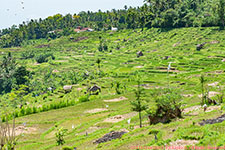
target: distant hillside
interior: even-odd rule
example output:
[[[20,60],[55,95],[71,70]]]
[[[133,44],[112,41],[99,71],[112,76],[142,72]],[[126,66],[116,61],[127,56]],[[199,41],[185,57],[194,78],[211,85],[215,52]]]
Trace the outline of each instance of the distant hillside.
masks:
[[[149,27],[147,28],[155,27],[166,28],[189,27],[199,27],[220,26],[222,30],[224,27],[224,14],[225,4],[224,0],[155,0],[146,0],[143,6],[136,8],[129,7],[125,6],[122,10],[114,10],[103,12],[100,10],[97,12],[81,12],[78,14],[68,14],[64,16],[57,14],[53,16],[49,16],[47,19],[31,20],[28,23],[24,22],[17,26],[15,25],[10,28],[1,30],[0,33],[0,47],[4,48],[9,47],[16,46],[20,46],[27,40],[34,39],[47,38],[55,38],[73,33],[75,28],[79,26],[92,28],[98,31],[109,30],[113,27],[117,27],[119,29],[131,29]],[[56,31],[62,31],[60,32],[54,32]]]

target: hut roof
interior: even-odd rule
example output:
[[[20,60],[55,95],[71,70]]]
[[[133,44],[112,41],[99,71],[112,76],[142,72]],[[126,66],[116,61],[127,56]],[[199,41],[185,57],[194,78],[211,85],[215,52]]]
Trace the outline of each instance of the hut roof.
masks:
[[[72,86],[71,85],[67,85],[62,88],[65,90],[71,90],[72,88]]]
[[[94,92],[101,89],[99,86],[95,85],[93,86],[89,89],[89,91],[93,91]]]

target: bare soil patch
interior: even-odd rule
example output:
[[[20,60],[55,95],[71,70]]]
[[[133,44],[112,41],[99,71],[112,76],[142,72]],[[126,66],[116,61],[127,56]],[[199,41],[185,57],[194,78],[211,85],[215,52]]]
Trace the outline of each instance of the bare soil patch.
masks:
[[[102,108],[97,108],[95,109],[90,110],[84,112],[86,113],[95,113],[99,112],[108,111],[108,109]]]
[[[208,91],[210,92],[207,94],[209,94],[209,98],[213,97],[221,93],[213,91]],[[202,95],[201,93],[200,95],[197,96],[201,98],[202,96]]]
[[[78,38],[73,41],[76,42],[77,42],[88,39],[88,37],[78,37]]]
[[[34,66],[39,65],[41,64],[36,62],[32,65],[36,65]]]
[[[135,68],[139,69],[145,67],[143,66],[135,66]]]
[[[183,111],[184,114],[197,115],[202,112],[204,111],[202,107],[203,106],[198,105],[197,106],[189,107],[190,108],[185,108]],[[206,110],[206,112],[210,112],[214,110],[220,110],[221,107],[219,106],[209,106]]]
[[[117,98],[109,100],[104,100],[104,102],[117,102],[125,100],[127,100],[127,98],[125,97],[119,97],[121,98]]]
[[[174,44],[173,43],[173,47],[174,47],[178,46],[182,43],[178,42]]]
[[[191,94],[183,94],[184,97],[193,97],[195,95]]]
[[[58,73],[59,71],[56,69],[51,72],[55,73]]]
[[[37,130],[37,128],[31,127],[19,126],[15,128],[15,135],[17,136],[23,134],[31,134],[36,132]]]
[[[217,40],[209,42],[211,44],[217,44],[221,42],[219,41],[215,41]]]
[[[182,140],[184,139],[175,141],[169,143],[169,146],[180,146],[179,149],[181,150],[185,150],[186,146],[193,146],[199,142],[200,141],[194,140]],[[172,149],[168,147],[168,148],[165,149],[167,150]]]
[[[87,53],[87,55],[92,56],[96,55],[94,54],[96,53]]]
[[[136,115],[138,114],[136,112],[132,112],[132,113],[121,115],[117,115],[106,119],[102,122],[116,123],[124,120],[135,116]]]
[[[80,91],[84,88],[77,88],[77,91]]]
[[[220,82],[215,82],[207,85],[210,86],[214,87],[218,85],[219,83]]]

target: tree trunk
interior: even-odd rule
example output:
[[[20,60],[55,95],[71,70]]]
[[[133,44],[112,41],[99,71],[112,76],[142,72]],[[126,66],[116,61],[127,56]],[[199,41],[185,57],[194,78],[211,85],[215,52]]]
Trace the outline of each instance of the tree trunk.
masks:
[[[204,105],[204,86],[202,82],[202,105]]]
[[[139,111],[139,115],[140,123],[140,128],[142,128],[142,120],[141,115],[141,111]]]

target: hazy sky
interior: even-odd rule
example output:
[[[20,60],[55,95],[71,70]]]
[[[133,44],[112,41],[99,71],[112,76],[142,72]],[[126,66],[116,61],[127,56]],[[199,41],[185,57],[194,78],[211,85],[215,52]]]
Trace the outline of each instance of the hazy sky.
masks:
[[[124,7],[124,5],[131,6],[140,6],[143,4],[143,0],[0,0],[0,29],[6,28],[11,26],[14,24],[18,25],[19,24],[23,22],[21,21],[27,21],[28,19],[32,19],[45,18],[53,15],[59,13],[63,14],[70,13],[72,14],[77,13],[81,11],[85,11],[89,10],[93,11],[97,11],[100,9],[104,11],[104,10],[119,9]]]

